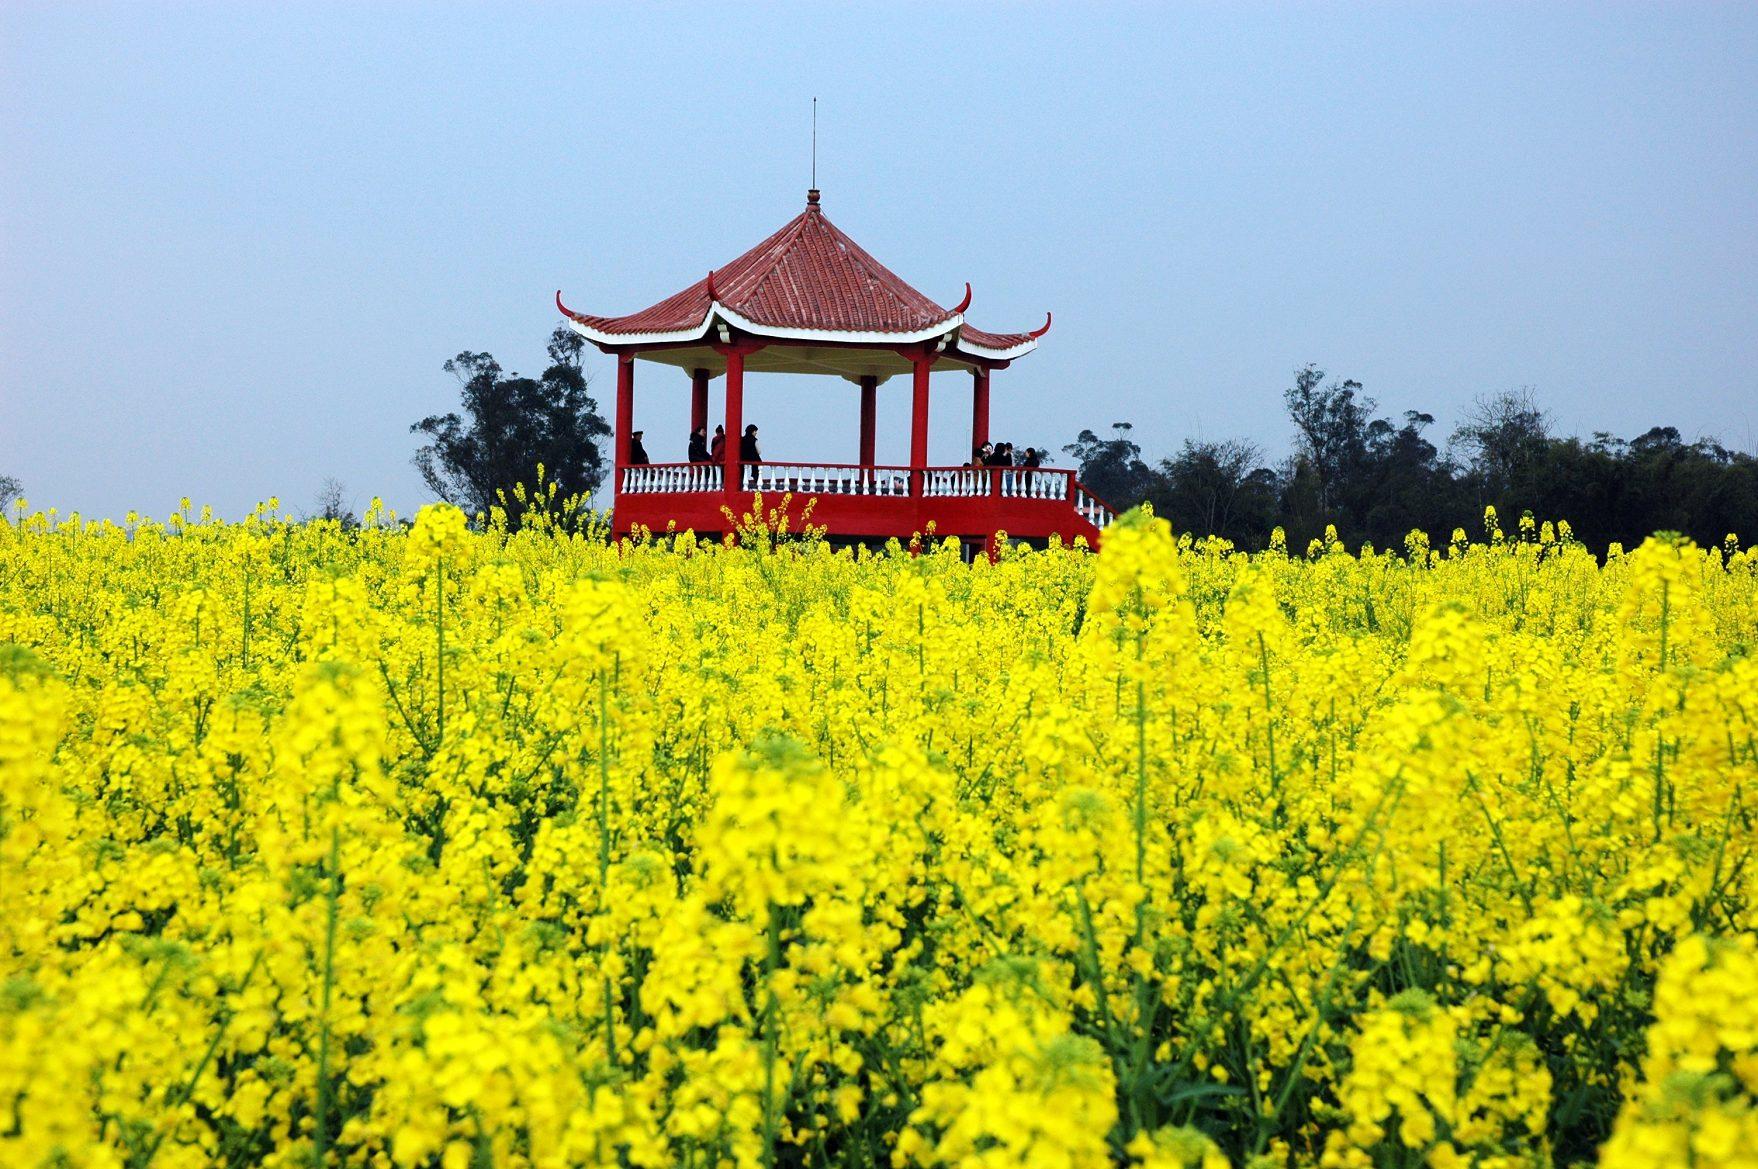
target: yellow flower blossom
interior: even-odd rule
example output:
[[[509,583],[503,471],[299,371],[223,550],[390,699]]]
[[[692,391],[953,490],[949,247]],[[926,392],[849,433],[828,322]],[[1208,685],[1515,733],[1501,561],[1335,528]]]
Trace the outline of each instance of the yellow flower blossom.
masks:
[[[170,520],[111,522],[26,510],[0,528],[0,1157],[3,1166],[760,1166],[1345,1166],[1744,1165],[1758,1159],[1757,868],[1758,552],[1657,538],[1599,562],[1562,525],[1521,516],[1517,536],[1412,533],[1399,550],[1347,549],[1332,531],[1291,557],[1285,533],[1254,555],[1137,512],[1107,530],[1103,551],[1014,549],[967,566],[950,540],[841,552],[759,510],[733,546],[673,533],[612,544],[540,482],[520,527],[434,504],[405,526],[376,501],[361,528],[293,521],[271,500],[233,524],[185,501]]]

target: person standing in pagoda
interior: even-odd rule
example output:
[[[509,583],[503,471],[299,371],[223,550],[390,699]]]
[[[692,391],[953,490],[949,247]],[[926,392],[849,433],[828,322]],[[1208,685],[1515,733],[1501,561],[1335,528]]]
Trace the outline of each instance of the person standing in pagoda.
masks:
[[[650,460],[642,442],[644,431],[636,430],[631,433],[629,447],[628,464],[632,466],[644,466],[650,464]]]
[[[762,463],[762,459],[758,443],[758,428],[754,423],[746,426],[745,430],[740,442],[740,462],[745,463]]]
[[[702,425],[692,430],[688,439],[687,460],[691,463],[707,463],[710,459],[710,454],[707,442],[706,426]]]
[[[1013,494],[1015,479],[1011,472],[1006,470],[1014,465],[1012,444],[1008,442],[997,442],[994,447],[990,462],[990,466],[1004,469],[999,476],[1001,481],[1000,490],[1003,495]]]
[[[724,458],[726,439],[724,426],[717,424],[710,446],[710,461],[717,463],[723,462]]]

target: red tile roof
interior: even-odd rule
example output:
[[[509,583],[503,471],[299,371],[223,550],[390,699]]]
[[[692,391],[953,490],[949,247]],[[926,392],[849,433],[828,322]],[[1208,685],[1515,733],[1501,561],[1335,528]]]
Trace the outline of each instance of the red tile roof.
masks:
[[[960,345],[966,347],[972,346],[989,350],[1003,350],[1010,349],[1034,340],[1043,334],[1031,332],[996,334],[987,332],[967,325],[960,329]]]
[[[621,317],[597,316],[561,310],[587,330],[607,338],[652,339],[678,334],[699,335],[706,329],[711,307],[717,305],[735,326],[755,326],[754,332],[858,333],[868,340],[882,340],[893,336],[936,336],[961,324],[960,312],[938,305],[881,264],[823,214],[815,191],[809,193],[806,209],[763,242],[679,292],[643,310]],[[961,334],[981,350],[1011,350],[1034,339],[1032,334],[990,334],[964,326]]]

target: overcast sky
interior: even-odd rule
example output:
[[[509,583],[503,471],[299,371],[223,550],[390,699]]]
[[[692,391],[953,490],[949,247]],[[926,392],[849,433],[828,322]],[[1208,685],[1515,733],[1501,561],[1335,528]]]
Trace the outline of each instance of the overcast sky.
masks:
[[[1659,423],[1758,450],[1758,4],[1194,7],[838,4],[767,6],[19,5],[0,6],[0,471],[21,477],[33,503],[94,514],[166,513],[184,493],[235,516],[269,495],[304,509],[328,475],[406,510],[424,500],[409,423],[456,406],[456,385],[439,366],[460,350],[490,350],[508,369],[539,373],[557,286],[579,310],[621,314],[650,304],[749,248],[804,206],[811,96],[820,97],[819,181],[829,217],[904,278],[945,304],[974,284],[971,322],[995,331],[1056,324],[1038,351],[995,376],[994,433],[1023,445],[1068,443],[1080,429],[1127,419],[1155,457],[1189,437],[1249,437],[1280,458],[1290,442],[1280,394],[1304,362],[1362,381],[1388,414],[1427,409],[1442,439],[1474,396],[1530,385],[1562,431],[1634,434]],[[772,459],[854,459],[858,391],[835,378],[754,378],[745,403]],[[635,409],[654,459],[682,458],[689,389],[681,371],[643,365]],[[957,462],[969,437],[969,378],[948,373],[934,378],[933,455]],[[881,390],[879,458],[907,451],[907,382]],[[588,372],[609,415],[612,363],[594,352]]]

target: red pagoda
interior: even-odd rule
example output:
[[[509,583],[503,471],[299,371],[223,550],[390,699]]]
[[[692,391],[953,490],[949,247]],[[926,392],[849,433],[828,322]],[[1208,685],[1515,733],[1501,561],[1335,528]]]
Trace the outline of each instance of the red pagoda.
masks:
[[[759,245],[672,296],[629,316],[605,317],[574,312],[555,300],[575,331],[617,359],[613,528],[618,537],[637,529],[724,533],[732,516],[748,515],[759,493],[767,511],[788,494],[795,528],[808,500],[816,500],[809,520],[838,540],[908,539],[921,532],[985,545],[1000,531],[1036,542],[1086,540],[1095,547],[1113,512],[1065,469],[931,465],[927,459],[930,374],[957,370],[971,376],[973,451],[989,441],[990,375],[1033,351],[1051,323],[1029,332],[989,333],[965,323],[972,290],[951,310],[933,302],[881,264],[824,216],[815,188],[804,211]],[[853,463],[742,461],[744,375],[748,372],[832,375],[859,385],[859,462]],[[691,430],[709,426],[709,382],[724,376],[724,453],[706,462],[631,464],[636,358],[685,369],[692,383]],[[874,459],[877,387],[897,374],[912,378],[912,427],[908,466],[878,465]]]

